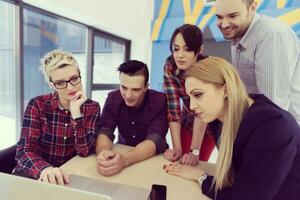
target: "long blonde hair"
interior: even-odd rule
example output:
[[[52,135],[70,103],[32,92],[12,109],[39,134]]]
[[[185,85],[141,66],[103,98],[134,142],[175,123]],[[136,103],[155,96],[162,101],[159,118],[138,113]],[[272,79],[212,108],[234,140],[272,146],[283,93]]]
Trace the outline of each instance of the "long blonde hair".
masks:
[[[215,190],[222,189],[223,187],[232,185],[234,175],[231,167],[233,151],[233,146],[241,120],[246,109],[248,108],[252,101],[249,97],[246,91],[245,87],[240,78],[235,70],[232,65],[225,60],[221,58],[217,57],[209,57],[199,61],[187,69],[185,73],[185,77],[193,77],[198,79],[204,82],[213,84],[219,87],[225,85],[227,97],[225,101],[224,117],[221,135],[220,138],[220,144],[216,167],[215,175],[214,176]]]

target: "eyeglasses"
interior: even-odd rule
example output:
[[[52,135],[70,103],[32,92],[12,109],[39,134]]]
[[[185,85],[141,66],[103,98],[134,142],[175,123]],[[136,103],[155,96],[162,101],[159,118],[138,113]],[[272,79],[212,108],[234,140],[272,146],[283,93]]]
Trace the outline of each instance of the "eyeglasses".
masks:
[[[81,76],[75,76],[70,79],[71,80],[65,81],[61,81],[53,82],[51,79],[50,82],[52,82],[56,89],[63,89],[67,87],[68,83],[69,83],[73,86],[78,85],[81,81]]]

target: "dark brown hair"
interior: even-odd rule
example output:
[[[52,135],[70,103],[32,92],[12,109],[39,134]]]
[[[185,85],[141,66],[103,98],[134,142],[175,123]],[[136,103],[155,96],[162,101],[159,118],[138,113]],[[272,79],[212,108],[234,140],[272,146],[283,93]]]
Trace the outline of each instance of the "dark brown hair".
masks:
[[[201,50],[201,47],[203,43],[203,37],[202,32],[200,28],[194,25],[189,24],[185,24],[175,29],[173,33],[171,38],[169,47],[171,52],[173,53],[173,46],[175,38],[179,33],[181,33],[184,40],[188,49],[189,50],[194,52],[196,56],[196,54]],[[170,55],[167,60],[169,60],[173,66],[176,66],[176,64],[174,60],[173,55]],[[204,56],[200,54],[199,55],[197,59],[198,60],[200,60],[205,58],[208,56]]]
[[[148,83],[149,77],[149,73],[148,68],[146,64],[140,61],[134,60],[130,60],[121,64],[117,69],[120,73],[122,73],[126,74],[130,76],[143,75],[145,78],[145,87]]]

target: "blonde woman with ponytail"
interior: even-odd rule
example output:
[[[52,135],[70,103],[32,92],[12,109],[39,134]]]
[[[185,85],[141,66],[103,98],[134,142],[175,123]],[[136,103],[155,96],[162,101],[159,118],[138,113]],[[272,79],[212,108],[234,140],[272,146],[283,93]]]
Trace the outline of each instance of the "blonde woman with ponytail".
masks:
[[[247,200],[279,200],[283,199],[296,200],[300,200],[300,128],[292,115],[275,104],[262,94],[252,95],[248,95],[244,85],[232,65],[225,60],[217,57],[209,57],[196,63],[186,70],[185,74],[186,80],[185,84],[187,93],[190,97],[190,107],[194,112],[196,117],[200,118],[205,122],[210,124],[213,128],[215,141],[218,146],[219,151],[214,176],[210,176],[200,169],[195,167],[175,163],[164,167],[167,173],[178,176],[198,182],[202,189],[203,194],[215,199],[222,200],[228,199]]]

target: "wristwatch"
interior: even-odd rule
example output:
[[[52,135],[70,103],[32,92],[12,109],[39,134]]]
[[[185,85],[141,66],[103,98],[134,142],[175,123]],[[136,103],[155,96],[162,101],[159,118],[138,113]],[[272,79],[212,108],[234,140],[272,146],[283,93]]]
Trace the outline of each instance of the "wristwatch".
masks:
[[[199,156],[200,153],[198,149],[194,148],[196,149],[191,149],[190,151],[193,155],[198,156]]]
[[[204,173],[199,177],[198,182],[201,186],[203,182],[208,176],[208,174],[204,172]]]

